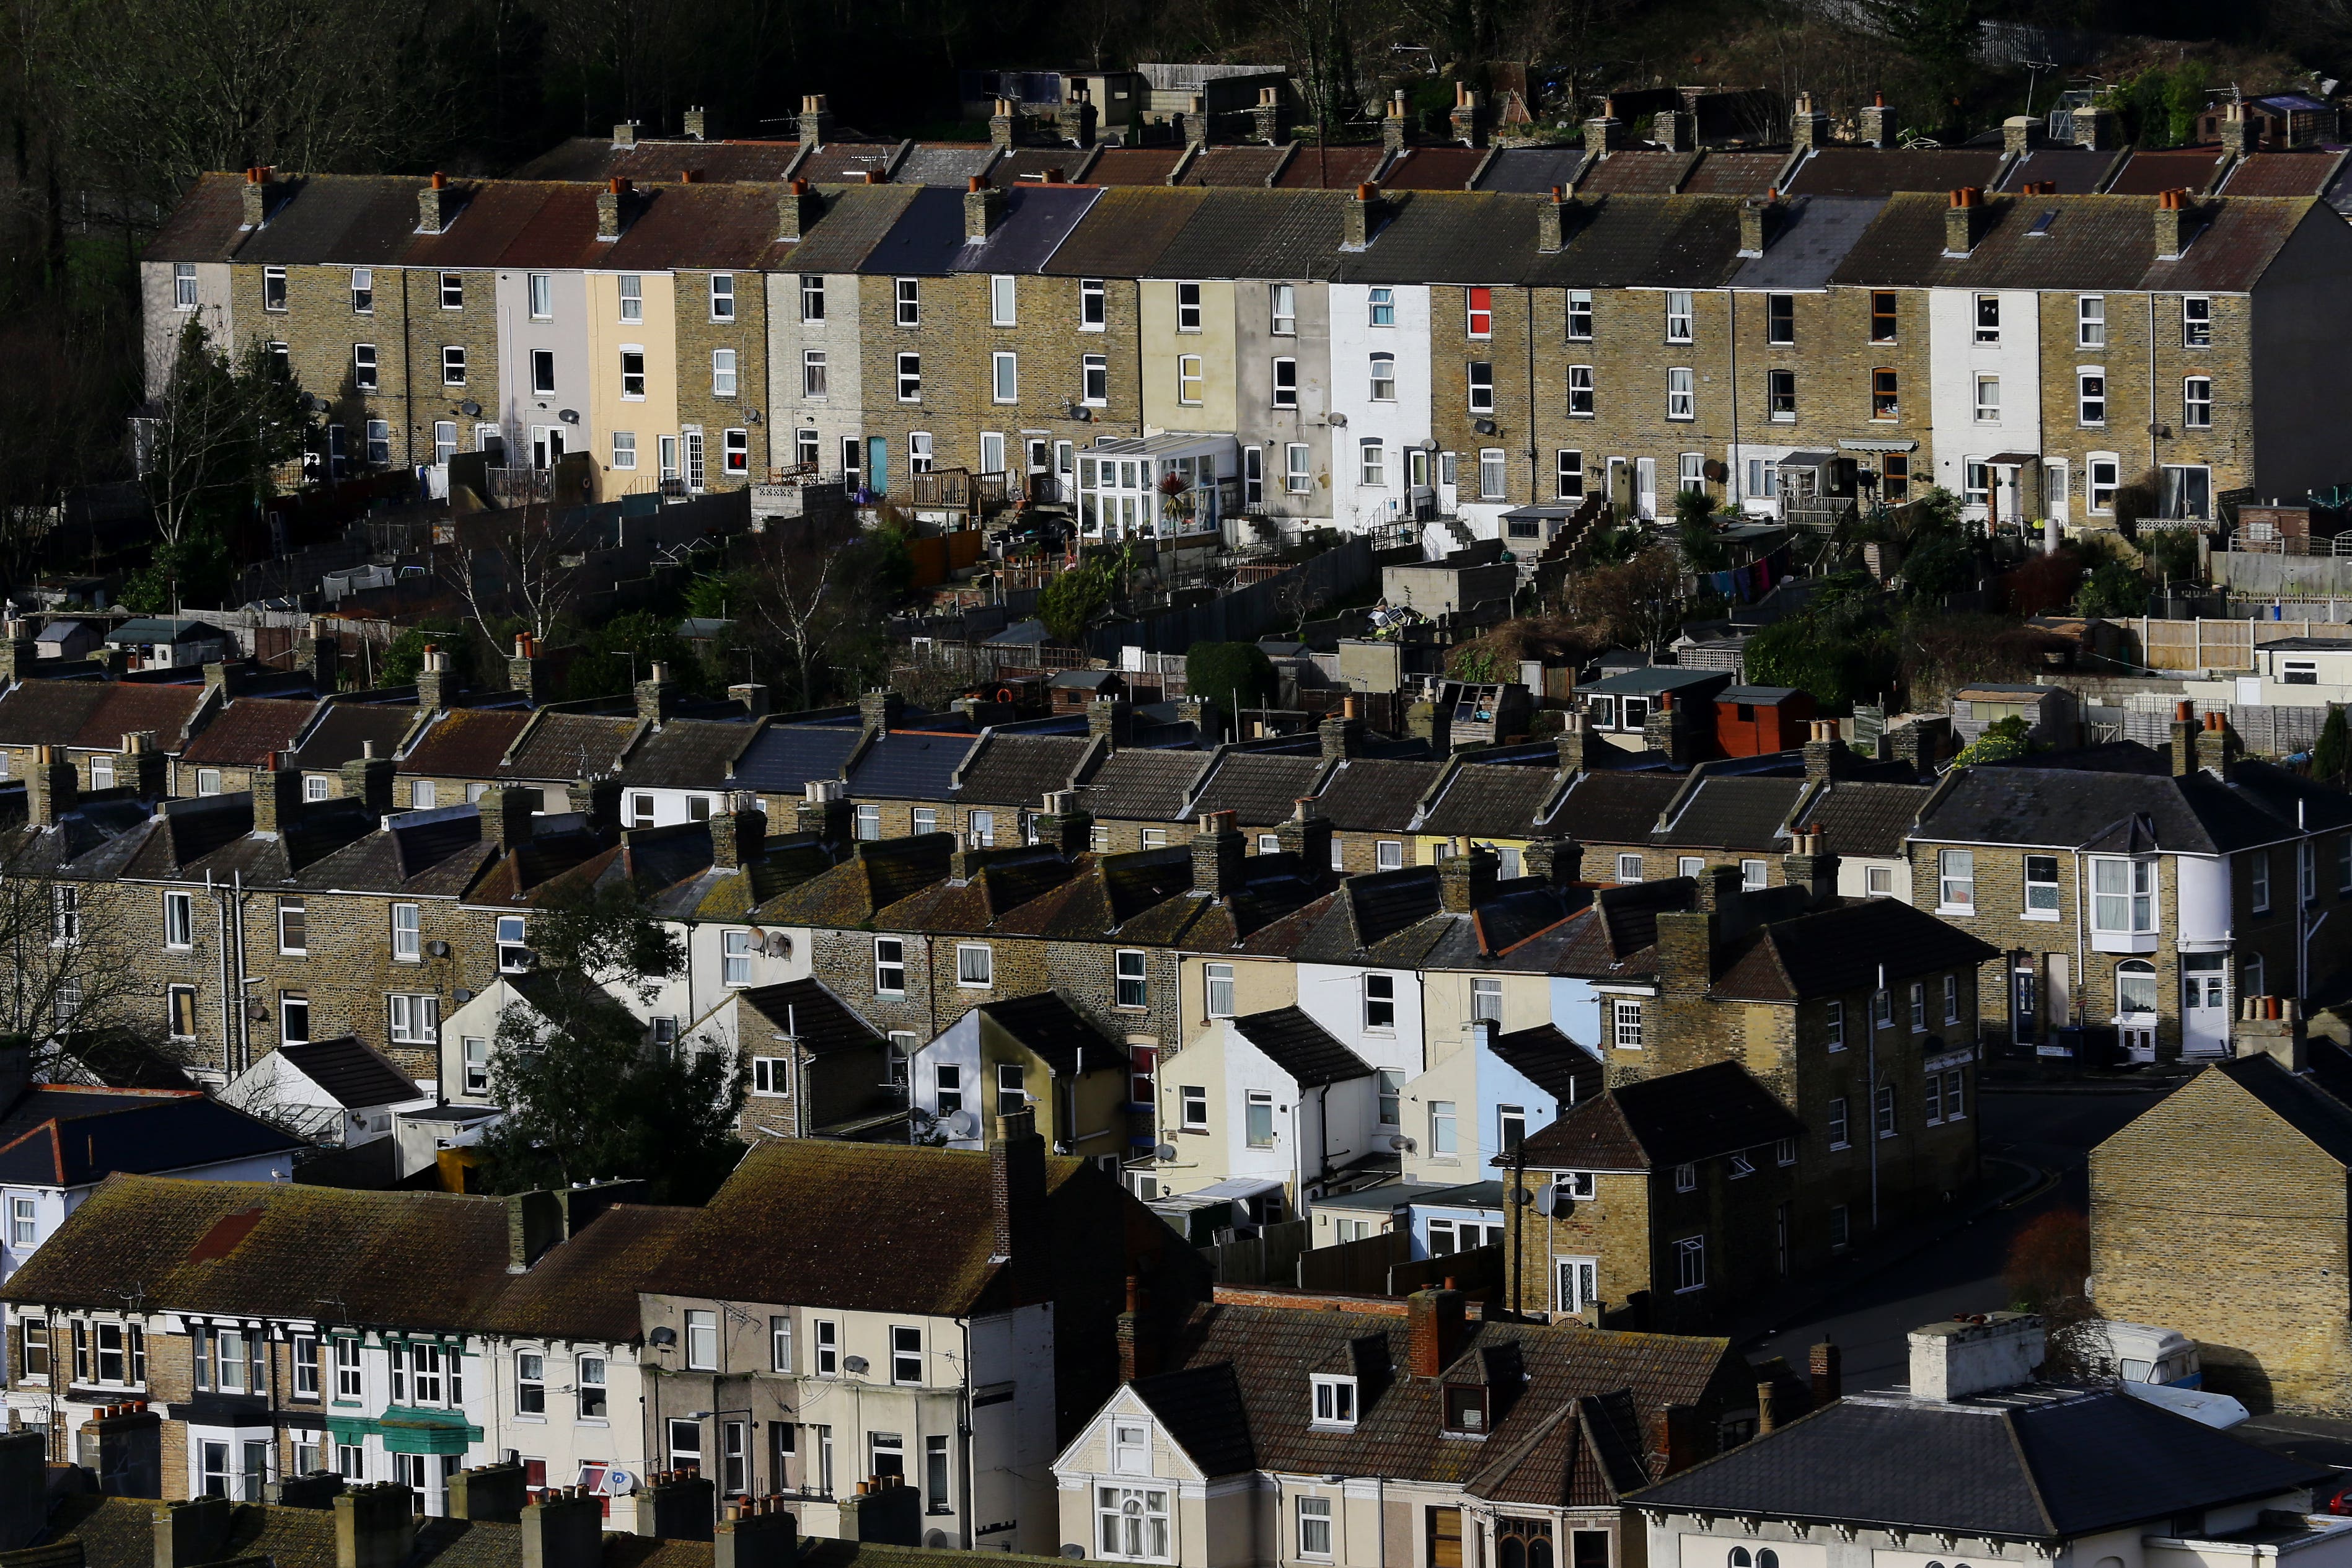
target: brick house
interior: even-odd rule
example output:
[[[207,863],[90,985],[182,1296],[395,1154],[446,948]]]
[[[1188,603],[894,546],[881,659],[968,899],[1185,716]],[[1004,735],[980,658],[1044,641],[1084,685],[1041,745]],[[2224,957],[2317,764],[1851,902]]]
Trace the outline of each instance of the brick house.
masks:
[[[1099,1561],[1152,1561],[1197,1568],[1328,1561],[1358,1568],[1543,1563],[1608,1568],[1642,1561],[1620,1500],[1638,1487],[1701,1462],[1752,1426],[1757,1382],[1724,1340],[1609,1333],[1469,1318],[1459,1292],[1427,1289],[1407,1297],[1401,1312],[1367,1312],[1360,1301],[1214,1305],[1164,1354],[1139,1340],[1130,1376],[1055,1459],[1063,1538]]]
[[[1517,1300],[1527,1307],[1612,1325],[1691,1333],[1736,1321],[1797,1270],[1794,1226],[1803,1123],[1738,1062],[1723,1061],[1618,1085],[1578,1104],[1526,1139],[1519,1151],[1523,1170],[1505,1164],[1505,1191],[1517,1184],[1544,1201],[1504,1205],[1506,1267],[1517,1263]]]
[[[2338,1414],[2352,1407],[2352,1382],[2346,1371],[2347,1172],[2352,1169],[2352,1058],[2332,1044],[2314,1041],[2304,1058],[2301,1024],[2284,1026],[2294,1047],[2281,1058],[2248,1041],[2248,1054],[2210,1066],[2095,1148],[2091,1154],[2091,1292],[2103,1316],[2174,1327],[2199,1340],[2206,1387],[2236,1395],[2252,1408]]]
[[[228,701],[206,727],[193,737],[172,762],[171,794],[184,796],[243,792],[252,789],[256,774],[269,768],[275,756],[293,753],[301,736],[321,714],[325,705],[316,700],[238,697]]]
[[[34,773],[39,748],[51,748],[57,761],[71,763],[79,789],[96,791],[129,785],[134,782],[121,762],[128,736],[150,735],[160,762],[173,758],[226,706],[226,692],[218,682],[164,684],[140,681],[22,679],[0,695],[0,754],[9,778],[28,778]],[[157,781],[153,794],[168,793],[168,772]]]
[[[2351,936],[2320,917],[2352,892],[2352,798],[2273,766],[2239,759],[2233,734],[2178,722],[2164,774],[2017,766],[1960,768],[1948,776],[1906,837],[1915,902],[1979,936],[2000,953],[1980,978],[1990,1023],[2020,1047],[2057,1044],[2051,1031],[2070,1025],[2115,1028],[2133,1061],[2224,1055],[2237,996],[2300,994],[2343,965]]]

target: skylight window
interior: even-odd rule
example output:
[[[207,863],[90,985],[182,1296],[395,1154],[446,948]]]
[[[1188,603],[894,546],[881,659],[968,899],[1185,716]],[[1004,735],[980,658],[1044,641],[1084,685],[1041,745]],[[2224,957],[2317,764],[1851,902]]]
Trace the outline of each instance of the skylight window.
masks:
[[[2028,230],[2029,237],[2047,237],[2059,214],[2058,209],[2047,209],[2039,214]]]

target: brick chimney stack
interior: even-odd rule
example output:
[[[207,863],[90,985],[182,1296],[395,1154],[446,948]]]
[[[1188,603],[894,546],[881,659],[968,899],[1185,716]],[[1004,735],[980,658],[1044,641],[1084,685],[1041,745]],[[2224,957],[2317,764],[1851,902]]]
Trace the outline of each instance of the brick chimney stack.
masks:
[[[1624,143],[1625,129],[1623,122],[1605,109],[1603,113],[1582,122],[1584,144],[1589,158],[1599,159],[1622,149]]]
[[[1464,84],[1456,82],[1456,102],[1449,113],[1449,128],[1454,139],[1465,146],[1475,148],[1483,146],[1486,141],[1477,94]]]
[[[436,234],[446,231],[456,210],[455,192],[450,189],[445,174],[436,170],[430,176],[427,184],[419,190],[419,232]]]
[[[1277,826],[1276,837],[1281,850],[1299,857],[1302,873],[1310,878],[1319,877],[1332,866],[1333,824],[1321,814],[1313,797],[1296,798],[1292,816]]]
[[[1438,863],[1441,907],[1447,913],[1469,914],[1494,898],[1499,877],[1499,858],[1494,850],[1479,845],[1462,849],[1457,840],[1456,850]]]
[[[446,709],[448,696],[455,694],[448,689],[449,657],[439,650],[436,644],[427,643],[423,649],[416,682],[417,703],[427,713],[436,713]]]
[[[2040,141],[2041,121],[2031,116],[2021,115],[2006,118],[2003,122],[2003,153],[2011,157],[2022,156],[2032,149]]]
[[[605,187],[595,195],[598,224],[597,239],[601,242],[616,241],[622,235],[626,220],[625,206],[632,195],[633,183],[625,177],[615,176],[608,179]]]
[[[1365,724],[1360,716],[1359,699],[1351,693],[1343,697],[1340,713],[1322,720],[1317,728],[1322,754],[1326,759],[1350,758],[1362,754]]]
[[[822,215],[822,203],[806,180],[796,178],[780,194],[778,200],[779,239],[793,241],[802,240]]]
[[[1687,110],[1659,110],[1654,115],[1651,140],[1669,152],[1686,153],[1696,150],[1696,115]]]
[[[2189,192],[2183,187],[2160,192],[2154,214],[2154,242],[2158,259],[2176,258],[2184,253],[2195,237],[2201,222],[2200,215]]]
[[[737,870],[758,863],[763,856],[768,817],[759,806],[757,795],[740,792],[731,796],[725,810],[713,815],[709,821],[714,868]]]
[[[1345,204],[1343,249],[1361,250],[1367,247],[1378,220],[1381,205],[1380,186],[1372,182],[1358,184],[1353,199]]]
[[[1280,145],[1285,140],[1285,127],[1279,89],[1273,87],[1261,87],[1258,100],[1252,111],[1253,136],[1255,140],[1271,145]]]
[[[1859,140],[1864,144],[1875,149],[1889,150],[1896,145],[1899,132],[1896,112],[1886,101],[1883,93],[1874,93],[1873,103],[1861,110],[1858,119]]]
[[[1551,188],[1549,199],[1538,205],[1538,252],[1548,255],[1556,254],[1564,247],[1569,219],[1576,205],[1574,199],[1567,194],[1564,187],[1556,185]]]
[[[1408,141],[1408,124],[1404,92],[1400,89],[1394,93],[1382,121],[1382,141],[1384,152],[1391,155],[1403,152]]]
[[[1830,145],[1829,115],[1816,109],[1809,92],[1800,92],[1797,97],[1790,129],[1792,148],[1807,151],[1817,150]]]
[[[988,123],[991,145],[1000,151],[1009,151],[1015,145],[1018,122],[1017,106],[1013,100],[1000,96],[993,100]]]
[[[353,1487],[333,1499],[337,1568],[403,1568],[411,1550],[416,1528],[413,1492],[401,1482]],[[599,1505],[592,1499],[589,1505],[593,1510]],[[557,1568],[551,1561],[546,1568]]]
[[[665,721],[675,700],[676,689],[666,662],[656,661],[651,664],[648,679],[636,682],[633,689],[636,716],[641,721],[657,725]]]
[[[254,833],[277,835],[298,825],[303,807],[304,784],[299,770],[292,766],[286,753],[272,752],[263,768],[254,773],[251,790]]]
[[[1982,233],[1987,214],[1981,187],[1968,186],[1953,189],[1948,193],[1945,231],[1945,255],[1949,256],[1966,256],[1972,252]]]
[[[364,741],[362,755],[343,763],[339,770],[341,797],[362,801],[368,815],[380,817],[393,813],[395,765],[393,759],[377,755],[375,741]]]
[[[1047,1206],[1045,1139],[1036,1132],[1034,1112],[1026,1109],[995,1118],[994,1134],[988,1144],[995,1258],[1010,1263],[1015,1305],[1024,1305],[1050,1300],[1052,1293],[1052,1262],[1046,1250],[1052,1244]]]
[[[1408,1373],[1414,1377],[1434,1379],[1459,1355],[1465,1337],[1465,1297],[1454,1289],[1426,1288],[1412,1292],[1406,1298]]]
[[[256,165],[247,169],[246,183],[242,189],[242,228],[252,230],[264,226],[268,221],[274,172],[270,165]]]
[[[976,244],[985,240],[1003,218],[1006,201],[1005,192],[991,184],[984,174],[969,176],[963,201],[966,240]]]
[[[1811,1347],[1809,1357],[1809,1373],[1813,1407],[1817,1409],[1842,1398],[1842,1360],[1840,1347],[1826,1340]]]
[[[825,95],[814,94],[803,96],[797,124],[798,139],[803,144],[821,150],[833,133],[833,119]]]
[[[1204,149],[1211,143],[1211,117],[1206,105],[1206,94],[1195,92],[1190,96],[1187,109],[1180,113],[1178,120],[1179,142],[1189,149]]]
[[[704,106],[697,105],[685,110],[682,119],[682,129],[684,136],[693,141],[701,142],[714,139],[716,118]]]
[[[1198,829],[1190,846],[1192,868],[1192,891],[1216,899],[1238,894],[1244,884],[1247,842],[1235,825],[1235,813],[1228,810],[1204,814],[1199,819]]]
[[[1740,235],[1739,255],[1757,258],[1764,255],[1773,231],[1777,228],[1783,211],[1776,187],[1761,198],[1749,197],[1742,199],[1738,210]]]

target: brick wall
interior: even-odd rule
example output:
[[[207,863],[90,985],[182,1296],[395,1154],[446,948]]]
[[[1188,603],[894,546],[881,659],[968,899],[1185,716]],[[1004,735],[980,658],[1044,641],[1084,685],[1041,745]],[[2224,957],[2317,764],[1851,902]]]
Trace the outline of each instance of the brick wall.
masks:
[[[2352,1412],[2352,1330],[2347,1330],[2347,1214],[2346,1168],[2222,1075],[2209,1069],[2092,1152],[2090,1165],[2093,1294],[2105,1317],[2173,1327],[2200,1341],[2207,1386],[2235,1395],[2257,1409]]]
[[[430,462],[434,452],[433,426],[436,420],[456,423],[460,450],[471,448],[476,418],[494,419],[502,399],[494,271],[468,270],[453,274],[462,281],[462,308],[447,309],[441,304],[441,271],[404,269],[395,273],[380,270],[377,275],[379,310],[389,285],[404,293],[412,393],[403,419],[394,419],[395,440],[404,422],[411,461]],[[466,352],[466,378],[463,385],[449,384],[444,377],[443,348],[462,347]],[[487,412],[479,416],[464,414],[462,403],[475,401]]]
[[[792,462],[790,426],[771,417],[754,426],[751,416],[766,404],[769,374],[766,360],[768,300],[762,275],[755,272],[717,273],[697,270],[676,274],[676,330],[678,357],[677,395],[680,428],[701,427],[706,433],[706,489],[716,492],[765,480],[767,468]],[[740,473],[726,472],[726,432],[742,430],[747,441],[746,468]],[[721,395],[715,381],[714,353],[724,349],[735,354],[734,391]],[[712,282],[715,276],[732,283],[732,317],[714,321]],[[771,446],[779,440],[786,445],[781,453]]]

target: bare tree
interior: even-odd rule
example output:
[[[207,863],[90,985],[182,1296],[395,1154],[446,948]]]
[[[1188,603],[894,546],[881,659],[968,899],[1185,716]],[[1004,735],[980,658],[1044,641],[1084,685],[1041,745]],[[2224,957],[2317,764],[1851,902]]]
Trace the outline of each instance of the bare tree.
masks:
[[[851,545],[826,548],[809,538],[791,539],[782,528],[760,534],[754,568],[761,580],[761,591],[752,597],[746,616],[787,658],[798,686],[798,707],[814,706],[821,651],[863,595],[855,575],[866,552]]]
[[[37,837],[0,876],[0,953],[6,956],[6,973],[0,977],[0,1036],[31,1040],[37,1079],[75,1079],[77,1063],[102,1071],[109,1058],[134,1053],[171,1058],[155,1008],[155,988],[141,970],[131,923],[108,885],[58,875],[47,861],[48,843]]]
[[[1684,600],[1682,570],[1677,550],[1670,544],[1654,545],[1622,565],[1591,568],[1571,576],[1563,588],[1563,607],[1572,620],[1604,626],[1609,636],[1625,646],[1645,648],[1663,645],[1679,626]]]
[[[584,521],[563,522],[553,506],[540,502],[457,519],[451,548],[442,558],[442,577],[467,605],[469,616],[492,647],[501,646],[511,630],[522,630],[544,641],[576,609],[585,585],[584,555],[594,541]]]

